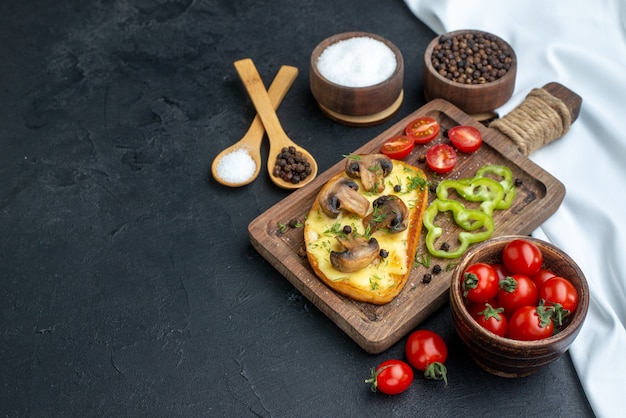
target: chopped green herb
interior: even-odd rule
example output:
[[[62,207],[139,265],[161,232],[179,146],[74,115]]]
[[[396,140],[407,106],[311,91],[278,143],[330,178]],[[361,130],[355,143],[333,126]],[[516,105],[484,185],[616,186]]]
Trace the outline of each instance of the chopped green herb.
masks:
[[[426,253],[426,255],[420,254],[416,254],[415,259],[415,263],[419,265],[423,265],[425,267],[430,267],[431,260],[431,256],[430,253]]]

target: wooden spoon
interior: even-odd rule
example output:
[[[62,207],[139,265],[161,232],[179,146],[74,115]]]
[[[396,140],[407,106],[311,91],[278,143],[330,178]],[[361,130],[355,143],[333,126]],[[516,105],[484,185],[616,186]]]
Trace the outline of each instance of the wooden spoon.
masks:
[[[220,152],[213,161],[212,166],[212,174],[216,181],[226,186],[233,187],[238,187],[246,185],[250,183],[256,179],[260,171],[261,163],[260,149],[265,129],[263,123],[257,114],[248,130],[239,141]],[[223,156],[239,150],[246,150],[254,162],[256,166],[254,173],[244,181],[238,182],[234,182],[221,178],[218,169],[218,165]],[[295,80],[298,74],[298,69],[290,66],[282,66],[276,76],[269,89],[269,97],[273,108],[277,109],[289,89]]]
[[[317,163],[309,152],[298,146],[288,137],[284,131],[272,106],[266,90],[257,70],[252,60],[248,58],[234,62],[234,65],[261,119],[270,140],[270,147],[267,167],[271,180],[278,186],[287,189],[297,189],[307,184],[314,179],[317,174],[318,168]],[[274,166],[273,162],[282,148],[292,146],[302,153],[309,163],[312,171],[305,179],[295,184],[285,180],[280,177],[273,175]]]

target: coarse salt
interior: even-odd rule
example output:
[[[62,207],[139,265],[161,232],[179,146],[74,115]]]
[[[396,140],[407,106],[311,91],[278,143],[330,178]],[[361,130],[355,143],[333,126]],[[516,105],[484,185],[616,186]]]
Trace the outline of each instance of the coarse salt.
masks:
[[[363,37],[355,37],[339,41],[327,47],[320,55],[317,66],[321,74],[331,82],[348,87],[367,87],[383,82],[391,76],[397,67],[397,61],[394,53],[384,42],[365,36]]]
[[[256,170],[256,163],[245,149],[237,149],[222,156],[216,167],[218,176],[226,182],[235,184],[243,182],[251,178]]]

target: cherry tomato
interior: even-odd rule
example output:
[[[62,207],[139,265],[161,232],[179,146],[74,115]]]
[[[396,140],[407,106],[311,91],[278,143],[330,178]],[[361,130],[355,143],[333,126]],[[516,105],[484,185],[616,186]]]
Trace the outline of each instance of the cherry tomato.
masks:
[[[455,126],[448,131],[448,137],[455,148],[460,151],[466,153],[471,153],[477,151],[483,143],[481,132],[476,128],[471,126],[462,126]]]
[[[552,321],[550,312],[545,311],[543,306],[523,306],[514,312],[509,320],[507,336],[512,339],[529,341],[543,339],[553,335],[554,329],[554,325]]]
[[[528,276],[520,274],[514,274],[509,276],[500,282],[500,287],[497,294],[497,300],[500,306],[504,308],[504,312],[508,315],[512,314],[518,309],[523,306],[531,305],[536,306],[539,300],[538,292],[535,283]]]
[[[492,267],[498,276],[498,279],[501,280],[512,274],[508,271],[508,270],[504,265],[503,263],[495,263],[490,265],[492,266]]]
[[[390,158],[400,160],[406,158],[414,148],[415,142],[409,137],[404,135],[400,135],[389,139],[384,143],[381,149],[381,152],[386,155]]]
[[[406,355],[409,363],[416,369],[424,372],[424,376],[430,379],[443,380],[447,385],[447,370],[444,364],[447,358],[448,351],[446,343],[440,335],[430,330],[416,330],[408,337],[405,349]]]
[[[405,129],[405,134],[414,140],[415,143],[420,144],[424,144],[433,140],[438,134],[440,130],[439,123],[434,119],[430,117],[420,117],[410,122]]]
[[[370,383],[372,392],[379,390],[383,393],[390,395],[397,395],[407,390],[410,386],[414,379],[414,373],[410,365],[403,361],[393,359],[382,362],[379,366],[372,370],[372,376],[364,382]]]
[[[578,304],[578,293],[574,285],[568,280],[559,276],[554,276],[545,282],[542,288],[541,288],[539,296],[545,301],[546,306],[558,303],[566,310],[573,313]]]
[[[503,313],[504,309],[500,307],[496,307],[496,304],[488,302],[482,303],[471,303],[468,307],[468,312],[476,322],[484,328],[493,333],[502,337],[506,336],[508,327],[508,321],[506,317]]]
[[[434,172],[443,174],[451,171],[457,163],[457,155],[453,147],[447,144],[437,144],[427,150],[426,158],[429,168]]]
[[[517,273],[526,275],[530,277],[535,275],[540,269],[543,263],[543,257],[540,249],[533,243],[527,240],[521,239],[515,239],[505,245],[502,255],[502,260],[505,266],[513,273]]]
[[[463,294],[467,299],[473,302],[485,302],[496,297],[499,289],[499,281],[498,276],[494,269],[489,264],[476,262],[468,266],[464,272],[462,284]]]
[[[531,277],[531,278],[535,283],[539,292],[541,289],[546,281],[556,275],[552,270],[548,269],[540,269],[536,274]]]

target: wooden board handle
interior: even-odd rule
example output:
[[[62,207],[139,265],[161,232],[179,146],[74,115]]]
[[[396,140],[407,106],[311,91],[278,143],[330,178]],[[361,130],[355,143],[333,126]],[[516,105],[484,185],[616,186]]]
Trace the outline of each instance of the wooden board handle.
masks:
[[[540,89],[533,89],[526,97],[523,102],[507,115],[490,123],[488,127],[496,129],[514,142],[520,152],[526,156],[541,147],[565,135],[574,121],[578,118],[582,104],[582,98],[570,89],[556,82],[550,82]]]

